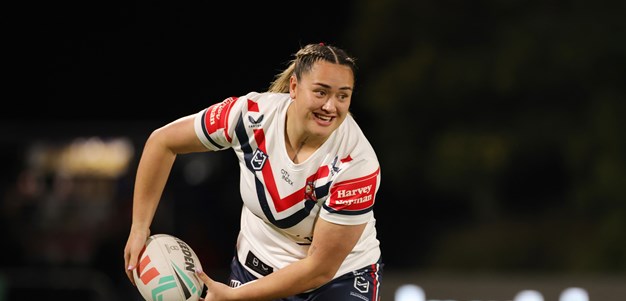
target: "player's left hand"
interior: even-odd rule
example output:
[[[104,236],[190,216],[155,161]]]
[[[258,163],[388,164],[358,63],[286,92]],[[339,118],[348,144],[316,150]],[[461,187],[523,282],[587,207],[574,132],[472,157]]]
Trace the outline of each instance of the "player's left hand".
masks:
[[[196,274],[199,278],[199,279],[203,281],[207,288],[205,297],[200,299],[200,301],[215,301],[230,300],[232,299],[231,295],[233,294],[233,288],[230,287],[222,283],[213,280],[200,269],[196,269]]]

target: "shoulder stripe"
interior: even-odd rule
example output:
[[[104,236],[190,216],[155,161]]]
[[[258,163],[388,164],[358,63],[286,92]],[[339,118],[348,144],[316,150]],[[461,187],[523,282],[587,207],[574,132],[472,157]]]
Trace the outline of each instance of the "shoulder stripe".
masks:
[[[205,109],[202,114],[202,120],[201,125],[204,136],[206,137],[208,141],[216,147],[220,149],[223,149],[224,147],[220,145],[212,139],[206,127],[206,121],[207,113],[208,109]]]

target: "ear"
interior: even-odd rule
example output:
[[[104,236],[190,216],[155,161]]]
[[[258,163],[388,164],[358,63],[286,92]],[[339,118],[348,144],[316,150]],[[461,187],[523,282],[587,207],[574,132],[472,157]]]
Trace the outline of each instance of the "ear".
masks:
[[[296,97],[297,79],[295,75],[293,75],[290,77],[289,84],[289,89],[290,97],[293,99],[297,98]]]

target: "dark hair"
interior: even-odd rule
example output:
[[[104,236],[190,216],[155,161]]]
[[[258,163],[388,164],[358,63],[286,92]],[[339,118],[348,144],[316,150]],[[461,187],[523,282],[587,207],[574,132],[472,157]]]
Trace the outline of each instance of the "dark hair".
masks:
[[[344,50],[334,46],[318,43],[320,44],[309,44],[303,47],[295,54],[295,58],[291,60],[289,66],[283,71],[275,76],[275,80],[271,83],[268,92],[286,93],[289,92],[289,79],[294,74],[299,81],[303,73],[309,72],[312,68],[315,62],[321,60],[350,67],[355,75],[356,67],[355,58],[348,55]]]

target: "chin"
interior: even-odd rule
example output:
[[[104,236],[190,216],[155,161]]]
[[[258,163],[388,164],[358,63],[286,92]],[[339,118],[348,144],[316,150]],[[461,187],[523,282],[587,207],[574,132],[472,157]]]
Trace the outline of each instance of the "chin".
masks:
[[[317,120],[313,120],[312,124],[310,124],[309,130],[311,134],[317,137],[327,137],[331,135],[339,126],[339,121],[340,120],[336,119],[332,121],[332,122],[324,124],[325,123],[321,123]]]
[[[327,137],[331,135],[337,127],[327,127],[329,128],[325,128],[319,129],[321,128],[313,129],[311,132],[311,134],[317,137]]]

